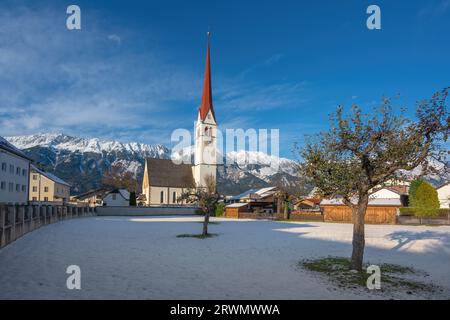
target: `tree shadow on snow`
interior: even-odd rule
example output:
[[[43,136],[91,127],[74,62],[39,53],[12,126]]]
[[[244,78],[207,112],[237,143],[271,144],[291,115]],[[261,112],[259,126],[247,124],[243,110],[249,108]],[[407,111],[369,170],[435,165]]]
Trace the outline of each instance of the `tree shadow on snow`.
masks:
[[[441,242],[443,246],[450,247],[450,233],[445,233],[433,231],[428,230],[428,231],[417,232],[407,231],[399,231],[393,232],[385,236],[386,239],[392,240],[397,242],[397,245],[392,249],[397,250],[405,247],[415,241],[420,240],[437,240]]]

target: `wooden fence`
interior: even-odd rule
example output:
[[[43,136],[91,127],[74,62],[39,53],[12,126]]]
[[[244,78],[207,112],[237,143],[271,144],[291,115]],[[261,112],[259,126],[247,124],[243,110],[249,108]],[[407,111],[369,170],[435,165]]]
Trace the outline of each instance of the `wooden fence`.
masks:
[[[369,224],[396,224],[396,221],[398,209],[397,207],[379,206],[369,206],[366,211],[365,222]],[[351,209],[345,206],[323,206],[324,222],[352,222],[352,213]]]
[[[73,205],[37,205],[32,204],[28,205],[0,205],[0,248],[4,247],[25,234],[43,226],[52,223],[63,220],[95,215],[95,208],[85,206],[81,207]]]

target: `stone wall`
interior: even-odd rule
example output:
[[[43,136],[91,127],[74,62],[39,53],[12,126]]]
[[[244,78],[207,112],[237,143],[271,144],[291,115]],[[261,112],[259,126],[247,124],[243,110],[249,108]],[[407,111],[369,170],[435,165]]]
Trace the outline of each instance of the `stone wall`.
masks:
[[[97,207],[97,215],[100,216],[155,216],[178,215],[195,215],[197,209],[196,207],[182,206],[178,206],[170,207],[166,206],[136,207],[111,207],[105,206],[103,207]]]
[[[0,247],[3,247],[7,245],[25,234],[45,225],[64,220],[95,215],[95,208],[85,206],[81,207],[70,205],[49,205],[0,205]]]

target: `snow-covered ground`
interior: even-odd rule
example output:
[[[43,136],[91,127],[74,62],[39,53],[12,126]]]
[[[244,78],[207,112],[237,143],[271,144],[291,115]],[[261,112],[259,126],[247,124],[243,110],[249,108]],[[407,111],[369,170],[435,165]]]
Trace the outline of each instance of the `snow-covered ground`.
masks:
[[[203,240],[194,238],[176,238],[178,234],[199,233],[201,229],[200,217],[122,217],[92,217],[61,222],[41,228],[23,237],[0,251],[0,298],[112,299],[327,299],[351,299],[372,298],[373,294],[368,291],[364,293],[347,291],[337,288],[297,266],[301,259],[328,256],[349,256],[351,251],[351,224],[297,223],[262,221],[239,221],[215,219],[221,223],[210,226],[211,232],[218,233],[217,237]],[[395,263],[426,271],[431,276],[420,279],[442,286],[445,292],[435,298],[450,298],[450,227],[426,227],[369,225],[367,229],[367,240],[366,259],[372,263]],[[66,285],[66,268],[70,265],[78,265],[81,269],[81,290],[67,290]]]

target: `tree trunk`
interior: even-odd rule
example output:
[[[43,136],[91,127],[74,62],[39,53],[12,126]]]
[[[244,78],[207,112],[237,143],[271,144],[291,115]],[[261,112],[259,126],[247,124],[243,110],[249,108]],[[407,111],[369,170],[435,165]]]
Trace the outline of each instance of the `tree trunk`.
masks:
[[[282,211],[282,201],[281,197],[277,197],[277,215],[280,216],[282,212],[281,209]]]
[[[202,236],[207,236],[208,234],[208,230],[209,218],[210,216],[209,209],[205,214],[203,225],[203,226]]]
[[[352,245],[353,247],[351,261],[351,269],[354,270],[362,271],[365,242],[365,217],[366,211],[368,204],[368,195],[364,195],[359,197],[360,198],[356,207],[352,209],[353,231],[353,238]]]

